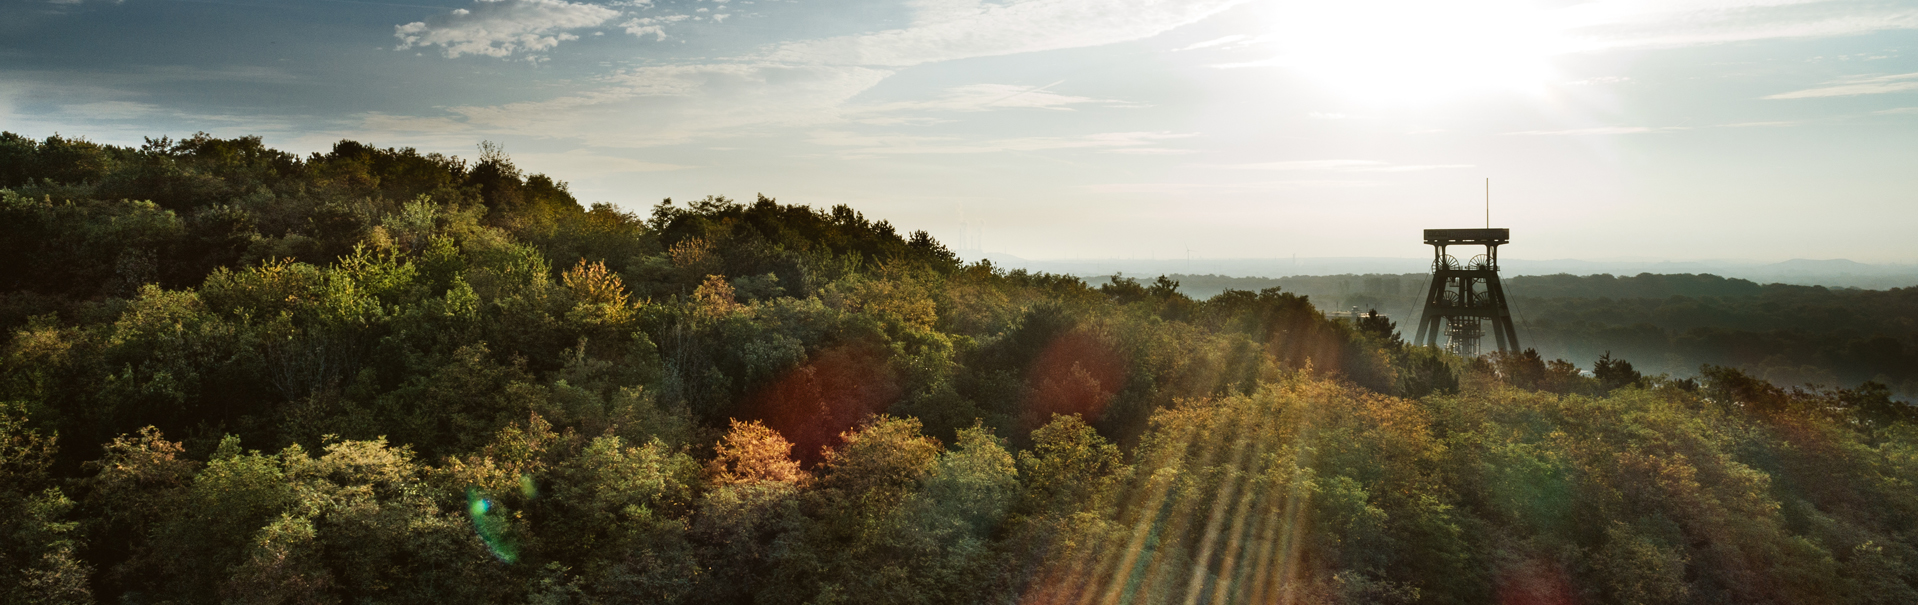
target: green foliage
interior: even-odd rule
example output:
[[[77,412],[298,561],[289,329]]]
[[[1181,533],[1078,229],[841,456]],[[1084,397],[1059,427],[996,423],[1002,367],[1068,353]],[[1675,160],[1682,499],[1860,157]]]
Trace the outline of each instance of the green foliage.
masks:
[[[0,521],[0,598],[10,603],[76,604],[93,602],[90,585],[93,568],[80,556],[84,541],[77,522],[68,519],[75,503],[53,484],[49,472],[56,440],[27,427],[24,410],[12,402],[0,402],[0,509],[13,512]]]
[[[0,511],[0,600],[11,602],[583,603],[1376,602],[1909,602],[1918,597],[1918,412],[1898,399],[1908,360],[1898,337],[1840,337],[1808,328],[1791,342],[1850,342],[1836,358],[1887,376],[1852,388],[1780,387],[1742,362],[1704,367],[1696,381],[1640,372],[1670,364],[1627,348],[1597,357],[1591,373],[1533,350],[1468,360],[1401,341],[1390,318],[1329,321],[1305,295],[1273,288],[1190,298],[1191,278],[1104,283],[961,262],[924,232],[906,234],[852,210],[709,198],[637,216],[603,204],[581,209],[558,180],[524,173],[490,143],[475,162],[345,141],[305,159],[266,148],[258,138],[158,140],[138,149],[0,134],[0,249],[19,261],[0,267]],[[1796,311],[1738,302],[1748,283],[1639,276],[1619,283],[1703,298],[1651,307],[1660,321],[1801,316],[1841,294],[1759,287],[1760,301],[1803,300]],[[1770,346],[1750,333],[1654,327],[1645,334],[1669,345]],[[1850,295],[1909,323],[1900,293]],[[1830,311],[1820,325],[1841,331],[1857,318]]]
[[[1548,358],[1591,360],[1608,353],[1631,361],[1640,372],[1687,377],[1703,364],[1733,367],[1778,384],[1848,387],[1870,382],[1884,384],[1905,401],[1918,397],[1918,293],[1918,288],[1887,277],[1880,290],[1762,283],[1705,274],[1573,275],[1511,276],[1503,281],[1519,320],[1520,340]],[[1376,308],[1401,320],[1417,317],[1428,274],[1297,276],[1278,278],[1226,278],[1219,276],[1177,275],[1188,291],[1212,293],[1227,289],[1255,290],[1276,285],[1296,294],[1308,294],[1325,309]]]

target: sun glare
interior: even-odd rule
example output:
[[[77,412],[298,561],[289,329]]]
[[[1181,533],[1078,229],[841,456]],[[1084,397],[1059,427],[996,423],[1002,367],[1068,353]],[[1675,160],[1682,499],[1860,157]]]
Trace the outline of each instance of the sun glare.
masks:
[[[1388,105],[1421,104],[1469,93],[1501,91],[1538,92],[1552,76],[1551,57],[1570,49],[1570,42],[1553,12],[1520,1],[1434,2],[1415,0],[1378,0],[1374,1],[1297,3],[1271,15],[1273,40],[1284,52],[1275,62],[1309,76],[1331,90],[1363,102]]]

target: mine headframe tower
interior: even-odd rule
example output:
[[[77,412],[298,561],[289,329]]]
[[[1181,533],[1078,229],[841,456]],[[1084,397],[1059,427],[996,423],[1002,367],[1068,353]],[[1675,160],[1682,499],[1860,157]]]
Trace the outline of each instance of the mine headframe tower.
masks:
[[[1501,228],[1480,229],[1424,229],[1424,242],[1434,247],[1433,273],[1414,344],[1437,347],[1440,332],[1446,336],[1446,349],[1460,355],[1475,356],[1481,353],[1480,340],[1484,335],[1483,324],[1489,321],[1498,351],[1515,353],[1520,350],[1506,297],[1498,276],[1498,246],[1509,242],[1509,229]],[[1453,245],[1485,246],[1485,252],[1463,263],[1447,252],[1447,247]]]

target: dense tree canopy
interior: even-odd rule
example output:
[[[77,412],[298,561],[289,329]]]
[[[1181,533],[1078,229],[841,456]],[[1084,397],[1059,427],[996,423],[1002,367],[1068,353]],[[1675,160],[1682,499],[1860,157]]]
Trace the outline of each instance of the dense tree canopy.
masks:
[[[1918,286],[1880,290],[1758,283],[1706,274],[1570,275],[1518,275],[1502,280],[1515,312],[1521,343],[1550,356],[1590,360],[1608,353],[1635,361],[1642,369],[1695,378],[1701,364],[1731,367],[1782,384],[1854,388],[1870,382],[1886,385],[1904,401],[1918,401]],[[1280,278],[1226,278],[1218,276],[1174,276],[1204,292],[1230,288],[1254,290],[1274,286],[1309,296],[1330,310],[1373,309],[1415,325],[1429,274],[1295,276]]]
[[[1851,389],[1781,388],[1737,370],[1709,365],[1693,380],[1650,374],[1629,354],[1597,356],[1589,370],[1530,351],[1470,360],[1402,343],[1389,320],[1330,321],[1304,297],[1274,288],[1191,299],[1172,278],[1102,283],[961,262],[924,232],[905,233],[841,205],[822,210],[772,200],[663,202],[644,218],[604,205],[582,208],[556,179],[523,173],[492,145],[475,162],[345,141],[305,159],[264,147],[258,138],[158,140],[138,149],[0,134],[0,344],[0,551],[0,601],[60,603],[582,603],[1377,602],[1890,603],[1918,601],[1918,415],[1876,382]]]

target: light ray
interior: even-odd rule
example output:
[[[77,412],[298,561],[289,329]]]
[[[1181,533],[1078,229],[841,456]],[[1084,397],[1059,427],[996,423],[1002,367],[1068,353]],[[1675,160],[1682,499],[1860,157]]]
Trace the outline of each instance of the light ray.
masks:
[[[1249,601],[1262,602],[1270,576],[1269,571],[1269,564],[1274,553],[1277,549],[1278,538],[1276,534],[1282,519],[1282,510],[1289,498],[1285,497],[1283,489],[1289,489],[1291,485],[1273,482],[1266,500],[1278,499],[1278,502],[1263,502],[1261,509],[1265,512],[1261,517],[1257,550],[1247,572],[1251,579],[1243,592]],[[1272,469],[1267,469],[1268,476]]]
[[[1245,522],[1248,510],[1261,491],[1257,489],[1256,474],[1244,473],[1246,486],[1232,515],[1232,526],[1227,532],[1230,537],[1223,551],[1224,557],[1217,575],[1218,579],[1210,603],[1226,603],[1230,590],[1235,584],[1234,575],[1239,557],[1244,546],[1243,540],[1248,529]],[[1263,447],[1258,447],[1258,453],[1263,454]],[[1188,601],[1196,603],[1196,595]]]
[[[1235,492],[1244,481],[1244,475],[1238,471],[1248,449],[1248,439],[1240,438],[1235,442],[1233,459],[1227,470],[1227,478],[1221,482],[1220,491],[1215,495],[1214,504],[1208,518],[1200,548],[1194,559],[1184,601],[1185,605],[1196,605],[1203,588],[1207,568],[1228,508],[1234,501]]]
[[[1148,598],[1159,585],[1164,576],[1173,567],[1163,562],[1175,548],[1177,537],[1183,535],[1188,524],[1194,516],[1192,509],[1196,504],[1196,498],[1181,497],[1170,514],[1171,523],[1163,528],[1157,535],[1170,537],[1160,541],[1141,565],[1144,575],[1134,593],[1136,597]],[[1121,602],[1125,589],[1141,570],[1135,570],[1129,575],[1117,577],[1103,602],[1115,605]],[[1211,465],[1216,460],[1221,448],[1215,447],[1206,447],[1201,450],[1205,456],[1202,462],[1189,468],[1202,469]],[[1231,434],[1230,430],[1218,430],[1207,433],[1222,436]],[[1212,421],[1217,422],[1219,418],[1215,409]],[[1206,442],[1215,446],[1220,442],[1215,440]],[[1194,423],[1202,425],[1211,423]]]

